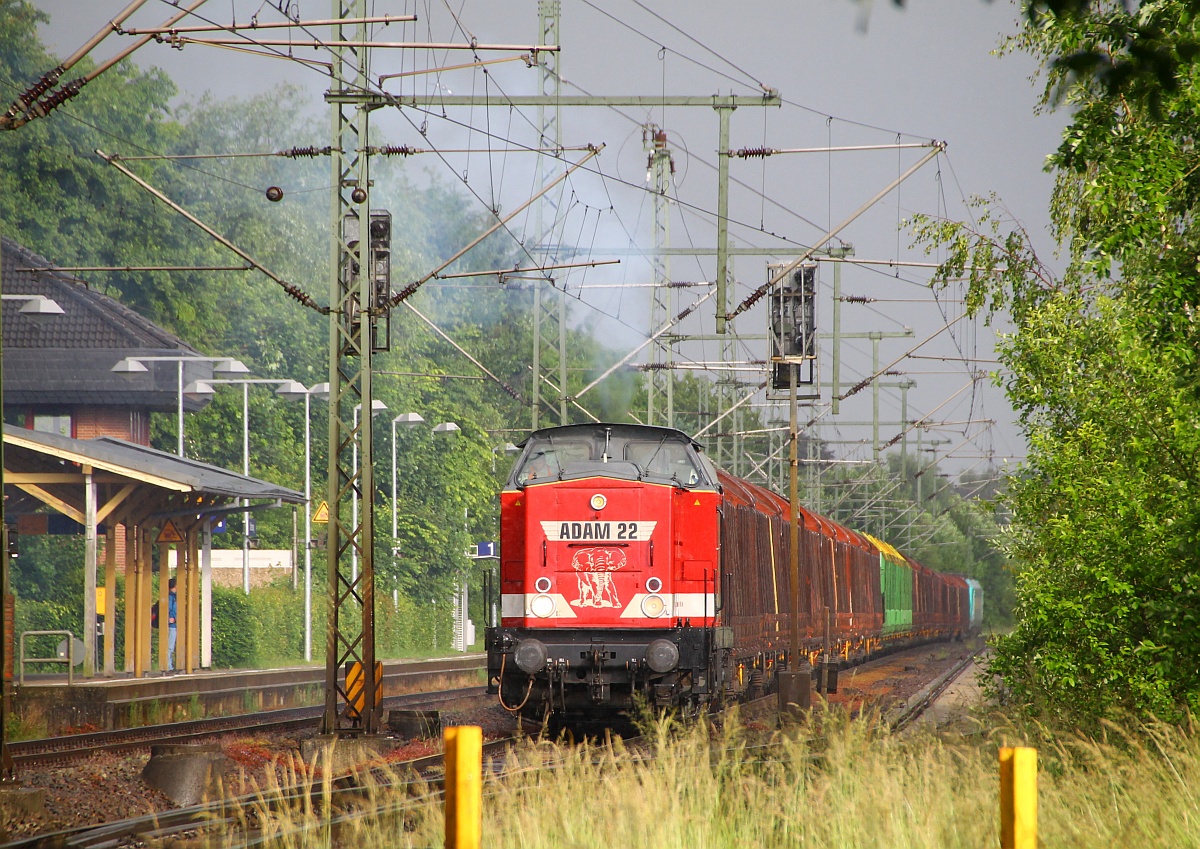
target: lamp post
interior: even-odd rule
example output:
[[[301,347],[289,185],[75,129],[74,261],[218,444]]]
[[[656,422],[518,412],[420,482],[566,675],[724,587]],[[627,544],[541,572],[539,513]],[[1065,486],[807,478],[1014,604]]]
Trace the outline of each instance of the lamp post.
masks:
[[[177,453],[179,457],[184,457],[184,398],[185,394],[184,373],[185,364],[191,362],[214,363],[213,374],[217,376],[228,376],[249,374],[249,370],[245,364],[236,359],[225,357],[185,356],[165,356],[131,356],[123,358],[112,367],[111,371],[128,375],[145,373],[149,371],[144,363],[151,362],[173,362],[177,364],[177,384],[178,388],[177,401],[177,430],[178,434]]]
[[[299,397],[303,394],[307,399],[307,393],[302,384],[290,379],[248,379],[214,379],[194,381],[185,388],[184,394],[200,397],[211,397],[215,394],[214,385],[241,385],[243,390],[242,428],[243,432],[243,475],[249,477],[248,389],[250,385],[274,385],[280,387],[275,393],[289,399]],[[248,595],[250,590],[249,543],[249,509],[243,509],[243,591]],[[243,507],[248,508],[250,500],[243,498]]]
[[[318,383],[304,392],[305,408],[304,416],[305,420],[305,553],[304,570],[305,574],[304,595],[304,656],[306,663],[312,660],[312,595],[311,552],[312,526],[311,515],[311,449],[310,404],[312,396],[328,402],[329,396],[329,383]]]

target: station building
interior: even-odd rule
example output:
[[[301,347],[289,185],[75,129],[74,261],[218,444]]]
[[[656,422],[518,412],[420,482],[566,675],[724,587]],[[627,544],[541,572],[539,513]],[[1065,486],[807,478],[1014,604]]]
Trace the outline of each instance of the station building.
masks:
[[[177,337],[8,238],[0,237],[0,285],[3,291],[2,322],[5,520],[18,533],[74,532],[85,536],[85,581],[80,590],[85,622],[95,621],[97,607],[116,599],[117,573],[124,574],[126,615],[122,635],[110,626],[100,636],[85,627],[83,675],[115,675],[115,640],[124,640],[125,671],[138,677],[165,663],[167,628],[159,628],[155,651],[148,614],[156,599],[165,611],[168,588],[151,563],[175,564],[179,618],[176,668],[188,673],[211,663],[211,573],[209,556],[212,525],[246,498],[260,505],[304,502],[299,492],[150,448],[150,414],[199,411],[208,401],[183,394],[186,383],[211,378],[217,363]],[[114,365],[134,358],[145,370],[114,372]]]

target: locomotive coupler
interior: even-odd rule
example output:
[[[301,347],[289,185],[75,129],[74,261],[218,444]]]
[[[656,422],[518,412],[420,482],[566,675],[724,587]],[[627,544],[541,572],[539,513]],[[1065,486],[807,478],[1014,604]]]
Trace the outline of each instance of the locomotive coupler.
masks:
[[[638,684],[639,674],[642,670],[643,660],[634,658],[626,662],[626,668],[629,673],[631,692],[638,692]]]
[[[570,665],[566,658],[548,659],[546,668],[548,679],[547,694],[547,702],[553,707],[555,688],[555,682],[558,682],[558,692],[561,709],[566,710],[565,683]]]
[[[590,655],[592,663],[592,672],[588,680],[588,686],[589,694],[593,702],[606,702],[610,696],[610,684],[608,675],[604,671],[604,665],[607,654],[605,647],[593,645]]]

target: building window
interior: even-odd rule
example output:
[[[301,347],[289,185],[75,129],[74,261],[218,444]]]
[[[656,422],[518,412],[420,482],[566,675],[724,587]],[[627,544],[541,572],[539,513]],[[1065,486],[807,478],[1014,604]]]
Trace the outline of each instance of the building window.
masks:
[[[52,433],[67,437],[72,437],[72,422],[70,413],[34,413],[32,430],[39,432]]]

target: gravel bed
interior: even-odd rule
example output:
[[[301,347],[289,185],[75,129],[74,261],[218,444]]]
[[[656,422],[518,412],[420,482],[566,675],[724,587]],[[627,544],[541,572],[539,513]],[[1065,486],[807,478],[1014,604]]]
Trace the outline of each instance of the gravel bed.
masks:
[[[66,766],[24,767],[18,774],[18,786],[45,790],[45,811],[37,817],[5,811],[0,812],[0,842],[72,828],[105,823],[178,808],[166,795],[149,787],[140,776],[150,756],[148,751],[133,753],[99,753],[85,761]],[[300,765],[300,741],[317,733],[315,728],[310,731],[273,734],[215,736],[211,741],[220,744],[228,763],[224,778],[227,795],[235,796],[254,792],[273,783],[278,783]],[[496,704],[494,697],[481,696],[441,712],[444,724],[482,726],[486,740],[512,736],[517,725],[510,715]],[[441,741],[413,740],[401,746],[385,760],[402,761],[438,753]]]
[[[0,841],[118,820],[177,808],[163,793],[148,787],[140,776],[149,756],[149,751],[130,754],[101,753],[84,762],[62,767],[26,767],[18,775],[20,786],[45,790],[45,812],[36,817],[5,812],[0,820]],[[900,651],[883,659],[839,672],[839,693],[828,695],[828,703],[856,710],[873,707],[883,711],[911,697],[930,681],[974,650],[965,644],[936,644]],[[224,778],[227,795],[237,796],[287,780],[289,773],[306,768],[299,761],[300,742],[316,733],[316,729],[300,733],[214,736],[213,740],[221,745],[229,763]],[[517,721],[497,704],[494,697],[480,696],[440,711],[444,725],[480,725],[487,740],[506,738],[517,732]],[[441,741],[413,740],[398,747],[386,760],[396,762],[438,753]]]

